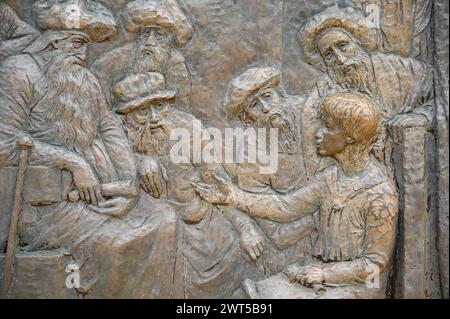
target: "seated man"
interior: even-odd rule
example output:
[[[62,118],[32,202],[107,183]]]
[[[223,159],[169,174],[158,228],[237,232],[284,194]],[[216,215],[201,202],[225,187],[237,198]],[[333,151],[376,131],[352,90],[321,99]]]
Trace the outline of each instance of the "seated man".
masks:
[[[140,210],[129,212],[134,219],[140,214],[144,219],[147,214],[176,217],[176,232],[172,233],[172,228],[167,228],[165,240],[162,244],[159,257],[155,257],[154,262],[172,259],[172,265],[162,265],[156,277],[170,275],[166,285],[160,285],[164,288],[173,287],[169,297],[180,298],[223,298],[232,296],[247,275],[248,263],[242,258],[239,243],[240,225],[246,225],[237,218],[230,221],[219,210],[216,206],[202,201],[191,184],[202,180],[209,171],[210,167],[195,163],[190,153],[182,161],[174,160],[178,155],[175,145],[180,143],[172,139],[177,130],[183,130],[192,136],[193,124],[196,119],[192,114],[179,110],[175,104],[176,91],[167,89],[164,75],[154,72],[140,74],[133,74],[118,83],[114,90],[121,100],[115,111],[122,115],[122,119],[136,158],[140,174],[140,187],[151,196],[141,193]],[[148,269],[152,269],[150,260]]]
[[[373,100],[359,93],[344,92],[328,96],[321,104],[321,115],[323,127],[316,137],[317,148],[319,155],[334,157],[338,163],[329,166],[313,178],[303,187],[287,195],[263,195],[246,193],[225,180],[216,176],[217,185],[195,184],[197,191],[202,198],[208,202],[236,207],[252,216],[282,222],[288,222],[312,213],[319,207],[319,230],[318,239],[313,250],[313,258],[308,262],[290,267],[285,271],[290,280],[311,288],[345,286],[358,287],[353,295],[343,294],[344,297],[379,297],[386,283],[387,267],[391,259],[395,242],[398,198],[392,179],[387,174],[385,168],[369,155],[380,125],[380,117],[378,109]],[[360,284],[366,283],[379,272],[381,289],[369,289]],[[307,298],[311,296],[302,287],[296,298]],[[277,287],[274,293],[276,297],[285,292]],[[330,293],[328,297],[338,297],[340,293]]]

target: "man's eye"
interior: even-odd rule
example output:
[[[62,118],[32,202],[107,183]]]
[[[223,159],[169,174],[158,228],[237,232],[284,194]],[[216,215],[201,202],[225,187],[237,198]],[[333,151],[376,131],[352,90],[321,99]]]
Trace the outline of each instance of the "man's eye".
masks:
[[[141,116],[145,116],[147,115],[147,111],[146,109],[142,109],[137,111],[137,115]]]
[[[271,94],[269,93],[265,93],[261,96],[264,98],[270,98],[271,96]]]
[[[83,43],[81,42],[74,42],[73,46],[78,49],[78,48],[82,47]]]
[[[159,111],[164,109],[165,105],[166,104],[160,103],[159,103],[155,105],[155,109]]]
[[[326,53],[325,51],[324,57],[327,59],[331,59],[332,57],[332,51],[327,51]]]

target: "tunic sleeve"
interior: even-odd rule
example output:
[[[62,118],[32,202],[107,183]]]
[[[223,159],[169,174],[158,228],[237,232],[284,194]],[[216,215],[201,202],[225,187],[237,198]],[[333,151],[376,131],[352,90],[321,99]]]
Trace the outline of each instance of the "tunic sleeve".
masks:
[[[250,216],[264,218],[278,222],[289,222],[313,213],[320,207],[321,200],[323,193],[327,188],[324,179],[324,172],[312,179],[302,187],[295,191],[287,195],[281,194],[275,194],[267,195],[250,193],[241,191],[236,196],[235,202],[239,205],[236,206],[243,211],[247,212]]]
[[[27,120],[33,95],[33,89],[26,71],[28,64],[26,58],[22,57],[13,57],[15,58],[4,60],[0,65],[0,124],[0,166],[12,166],[17,165],[19,152],[17,145],[17,140],[22,136],[26,135]],[[32,73],[33,68],[31,66],[27,73]]]

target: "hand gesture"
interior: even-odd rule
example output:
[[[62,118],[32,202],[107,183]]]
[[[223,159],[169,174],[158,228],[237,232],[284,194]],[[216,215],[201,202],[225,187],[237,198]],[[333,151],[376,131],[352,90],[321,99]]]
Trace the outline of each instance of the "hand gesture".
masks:
[[[100,188],[100,184],[96,174],[91,167],[87,162],[84,162],[72,171],[74,183],[75,187],[78,191],[80,198],[87,203],[96,205],[100,202],[104,200]]]
[[[325,278],[322,266],[318,265],[310,265],[312,266],[298,267],[288,267],[284,272],[289,278],[290,282],[296,282],[301,284],[307,287],[313,288],[314,284],[315,285],[324,283]]]
[[[263,251],[264,247],[264,239],[260,232],[256,230],[253,224],[247,224],[242,227],[243,228],[240,232],[240,245],[242,250],[245,251],[252,261],[256,261],[261,255]]]
[[[161,189],[161,185],[163,180],[167,180],[165,170],[163,166],[158,163],[158,161],[150,157],[146,157],[141,161],[140,172],[140,184],[143,190],[155,198],[160,198],[162,193]]]
[[[96,205],[91,205],[88,207],[97,213],[113,217],[121,217],[126,215],[134,206],[136,204],[137,198],[115,197],[115,198],[101,202]]]
[[[225,205],[230,204],[232,196],[234,192],[234,187],[232,183],[214,174],[211,175],[214,180],[214,185],[198,182],[192,184],[198,194],[203,200],[212,204]]]

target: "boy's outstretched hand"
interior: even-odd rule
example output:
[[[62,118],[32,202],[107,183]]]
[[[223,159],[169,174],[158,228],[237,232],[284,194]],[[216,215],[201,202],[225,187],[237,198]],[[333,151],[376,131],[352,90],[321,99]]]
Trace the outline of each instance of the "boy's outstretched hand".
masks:
[[[226,180],[225,179],[214,174],[211,175],[214,181],[214,185],[200,182],[196,182],[192,183],[192,185],[201,198],[205,201],[214,204],[222,205],[226,205],[231,204],[232,200],[232,196],[235,188],[231,182]]]

